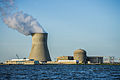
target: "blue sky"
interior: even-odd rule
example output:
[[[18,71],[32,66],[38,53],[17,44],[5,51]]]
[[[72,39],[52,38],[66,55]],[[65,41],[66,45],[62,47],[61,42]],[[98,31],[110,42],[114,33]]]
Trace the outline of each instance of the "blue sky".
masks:
[[[86,50],[88,56],[111,56],[120,57],[120,4],[119,6],[120,2],[119,0],[36,0],[36,3],[35,0],[17,0],[16,3],[18,10],[22,10],[23,12],[33,16],[43,27],[48,33],[48,46],[52,60],[57,57],[60,56],[68,56],[68,55],[72,56],[74,51],[75,50],[81,48]],[[30,36],[26,36],[20,33],[15,30],[8,28],[6,24],[5,25],[1,19],[0,20],[0,61],[8,60],[9,59],[16,58],[16,54],[18,54],[20,58],[26,57],[28,58],[32,45],[32,37]]]

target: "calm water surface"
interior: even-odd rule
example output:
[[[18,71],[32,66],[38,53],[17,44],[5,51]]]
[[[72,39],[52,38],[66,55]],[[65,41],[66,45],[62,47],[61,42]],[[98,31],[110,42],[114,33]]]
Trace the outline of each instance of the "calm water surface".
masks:
[[[0,80],[22,80],[20,79],[25,80],[120,80],[120,66],[118,65],[0,65]]]

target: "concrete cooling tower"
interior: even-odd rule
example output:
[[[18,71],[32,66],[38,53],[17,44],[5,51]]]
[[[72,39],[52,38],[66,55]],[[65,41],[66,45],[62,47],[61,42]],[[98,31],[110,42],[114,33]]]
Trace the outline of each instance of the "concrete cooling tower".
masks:
[[[40,61],[51,61],[50,55],[49,52],[47,45],[47,37],[48,33],[32,33],[32,47],[29,57],[29,59],[32,59]]]

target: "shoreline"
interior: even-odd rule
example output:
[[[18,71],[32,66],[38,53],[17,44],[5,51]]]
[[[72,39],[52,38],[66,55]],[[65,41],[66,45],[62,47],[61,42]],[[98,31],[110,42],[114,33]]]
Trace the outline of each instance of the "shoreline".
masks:
[[[120,63],[115,64],[111,63],[104,63],[102,64],[0,64],[1,65],[120,65]]]

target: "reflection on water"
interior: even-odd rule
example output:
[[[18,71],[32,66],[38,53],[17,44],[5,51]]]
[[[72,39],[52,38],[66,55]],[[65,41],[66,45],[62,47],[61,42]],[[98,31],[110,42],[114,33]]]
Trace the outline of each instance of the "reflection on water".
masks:
[[[8,79],[9,80],[22,79],[27,80],[25,79],[42,80],[69,80],[73,79],[71,80],[92,80],[90,79],[95,80],[101,79],[104,80],[119,80],[120,78],[120,66],[118,65],[0,65],[0,80]]]

